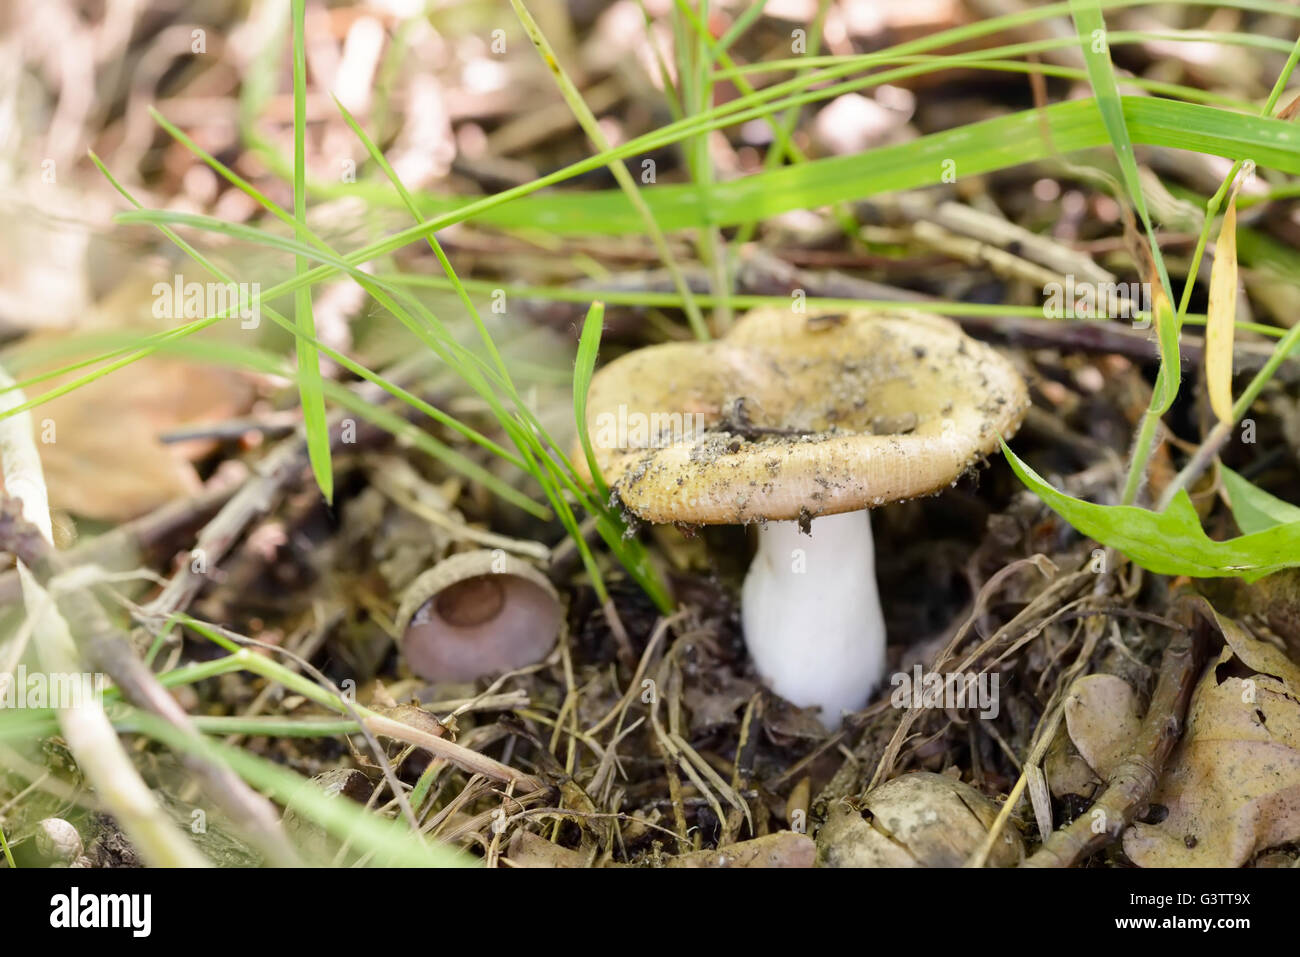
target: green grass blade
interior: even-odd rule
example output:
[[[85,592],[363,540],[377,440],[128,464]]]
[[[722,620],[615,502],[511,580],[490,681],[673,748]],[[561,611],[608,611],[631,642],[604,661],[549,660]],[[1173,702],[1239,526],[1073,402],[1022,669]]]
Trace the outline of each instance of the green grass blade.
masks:
[[[603,502],[586,500],[583,490],[574,484],[573,476],[557,466],[546,446],[554,448],[562,466],[572,472],[570,463],[519,399],[507,369],[464,286],[431,233],[426,236],[470,314],[475,317],[483,341],[497,364],[500,382],[513,397],[524,421],[516,424],[497,401],[484,377],[476,370],[458,361],[460,357],[443,350],[442,346],[457,346],[448,336],[442,343],[426,340],[445,361],[460,372],[489,403],[500,422],[515,441],[524,459],[516,464],[539,481],[556,514],[574,540],[584,564],[602,602],[609,597],[595,559],[582,536],[578,522],[556,483],[567,486],[587,507],[600,514],[605,508]],[[191,224],[336,264],[354,278],[389,311],[421,337],[425,332],[386,294],[389,288],[337,257],[318,237],[308,233],[314,249],[281,237],[271,237],[254,228],[208,220],[189,220]],[[627,569],[662,609],[671,604],[638,544],[625,540],[620,533],[606,538]],[[418,221],[422,220],[403,184],[363,129],[340,104],[345,120],[388,176]],[[169,130],[232,183],[243,188],[283,222],[287,217],[282,210],[169,125]],[[600,523],[605,529],[619,524],[616,519],[602,514]],[[442,329],[433,316],[424,313],[430,328]],[[418,301],[405,296],[417,312],[424,312]],[[507,499],[518,502],[521,497],[511,489]],[[352,398],[349,393],[341,394],[341,402]],[[395,417],[390,422],[395,427],[403,423]]]
[[[485,349],[506,382],[510,383],[510,374],[477,308],[469,296],[441,245],[431,232],[426,237],[429,246],[453,286],[475,325]],[[335,103],[346,123],[362,143],[373,160],[382,170],[400,196],[408,211],[417,222],[422,224],[426,221],[415,200],[381,151],[343,104],[334,98]]]
[[[411,830],[397,822],[382,818],[362,806],[348,800],[332,800],[301,775],[243,749],[206,737],[187,736],[166,721],[136,709],[129,709],[122,720],[124,726],[138,731],[177,751],[196,753],[205,759],[230,768],[253,786],[281,804],[292,805],[339,840],[348,840],[374,854],[384,863],[393,866],[422,867],[475,867],[479,862],[454,848],[431,841],[413,840]]]
[[[343,384],[327,380],[324,384],[325,395],[338,406],[381,428],[473,482],[477,483],[502,500],[542,520],[550,520],[551,513],[501,478],[391,410],[363,398]],[[259,372],[264,375],[292,378],[294,369],[283,358],[261,349],[229,343],[180,338],[160,343],[158,352],[197,362]],[[75,352],[90,346],[132,341],[133,333],[117,330],[79,336],[75,340],[61,343],[56,350],[49,347],[27,351],[21,347],[10,355],[18,361],[18,366],[64,352]],[[390,394],[424,411],[426,404],[397,385],[388,384]],[[285,319],[286,326],[291,331],[295,328]]]
[[[191,719],[195,727],[204,734],[221,735],[238,735],[292,738],[310,738],[333,737],[360,733],[361,727],[357,722],[345,719],[323,719],[317,718],[297,719],[263,715],[251,716],[196,716]]]
[[[16,869],[16,865],[10,848],[5,836],[2,825],[0,826],[0,849],[3,853],[3,856],[9,869]],[[55,727],[57,731],[57,723]]]
[[[1110,141],[1093,100],[1075,100],[975,123],[862,154],[819,159],[714,185],[711,193],[715,206],[706,214],[700,210],[694,186],[664,184],[643,195],[657,222],[666,230],[696,228],[708,221],[725,226],[892,191],[921,188],[942,183],[943,159],[952,159],[961,175],[979,175],[1053,157],[1053,150],[1040,139],[1039,123],[1047,121],[1055,145],[1063,154],[1107,145]],[[1262,167],[1300,175],[1300,143],[1294,126],[1281,121],[1249,117],[1208,106],[1150,97],[1123,97],[1124,113],[1132,139],[1141,144],[1197,151],[1234,159],[1253,158]],[[504,192],[486,200],[445,202],[428,196],[417,196],[423,212],[443,211],[427,221],[434,229],[467,220],[499,228],[518,228],[522,223],[559,234],[612,235],[638,234],[645,227],[634,209],[617,190],[508,197]],[[419,237],[406,234],[402,244]]]
[[[1145,228],[1160,282],[1171,302],[1173,296],[1167,272],[1150,217],[1141,183],[1112,60],[1104,20],[1097,0],[1071,0],[1071,9],[1090,81],[1095,94],[1097,107],[1113,146],[1129,198]],[[1176,384],[1175,371],[1169,368],[1171,359],[1162,351],[1162,367],[1166,370],[1171,387]]]
[[[1173,292],[1146,203],[1112,61],[1103,17],[1097,0],[1071,0],[1071,10],[1089,78],[1095,94],[1097,106],[1110,138],[1129,200],[1145,229],[1153,267],[1160,286],[1155,296],[1157,339],[1161,362],[1150,404],[1145,414],[1131,453],[1122,501],[1126,506],[1136,501],[1154,442],[1158,417],[1171,407],[1181,385],[1178,315],[1173,309]],[[1146,263],[1138,262],[1139,273],[1147,273]]]
[[[834,202],[941,183],[943,159],[952,158],[964,176],[993,172],[1055,155],[1039,136],[1039,123],[1047,121],[1056,148],[1063,153],[1107,145],[1110,141],[1093,100],[1076,100],[988,120],[854,156],[821,159],[716,185],[713,191],[715,208],[706,215],[698,209],[694,186],[660,185],[643,196],[658,222],[666,229],[690,229],[709,221],[727,225]],[[506,228],[528,225],[564,234],[614,235],[639,233],[645,227],[626,197],[617,190],[529,195],[603,163],[588,159],[535,181],[489,197],[466,202],[344,256],[353,265],[383,256],[456,223],[468,221]],[[1151,97],[1123,97],[1125,119],[1134,143],[1197,151],[1237,159],[1253,158],[1260,167],[1300,175],[1300,137],[1294,125],[1275,119],[1245,116],[1212,107]],[[294,279],[278,285],[263,297],[269,299],[295,289],[302,280]],[[319,266],[304,278],[314,283],[328,277],[333,270]],[[627,144],[599,157],[633,155],[639,150]],[[416,196],[424,213],[439,200]],[[369,201],[386,202],[381,197],[364,194]]]
[[[864,69],[914,62],[928,62],[945,71],[958,67],[975,66],[989,58],[1018,56],[1076,47],[1079,41],[1076,35],[990,47],[964,53],[923,55],[911,54],[895,55],[888,50],[865,54],[801,56],[717,68],[714,79],[729,80],[744,76],[842,66],[855,64]],[[1127,44],[1148,44],[1154,41],[1220,45],[1288,52],[1291,46],[1288,40],[1227,31],[1186,31],[1108,30],[1106,36],[1111,49]],[[1116,75],[1119,84],[1135,84],[1141,81],[1138,77]],[[1171,83],[1191,95],[1204,95],[1206,91]],[[1087,80],[1087,72],[1071,69],[1071,73]],[[1253,103],[1248,111],[1256,112]],[[1024,63],[1026,67],[1041,65]]]
[[[697,338],[709,339],[709,332],[684,275],[669,247],[663,232],[621,158],[607,164],[625,196],[636,211],[642,226],[648,233],[660,258],[673,276],[674,283],[683,297],[689,322]],[[530,39],[537,48],[579,124],[600,153],[607,154],[611,149],[607,139],[577,88],[558,61],[552,47],[521,0],[511,0],[511,4]]]
[[[720,50],[726,51],[735,43],[762,14],[767,4],[767,0],[755,0],[755,2],[750,2],[719,40],[718,45]]]
[[[706,111],[713,101],[712,60],[709,50],[713,41],[705,22],[709,17],[709,0],[697,0],[700,9],[698,18],[685,0],[676,0],[673,19],[679,57],[679,75],[683,78],[682,93],[688,114],[697,115]],[[731,283],[726,243],[719,228],[710,222],[699,228],[696,243],[700,258],[709,271],[711,288],[719,303],[713,314],[714,329],[724,332],[733,324],[733,313],[729,299]],[[686,147],[687,164],[702,209],[711,208],[710,192],[715,176],[709,144],[710,133],[702,133],[690,139]],[[683,20],[693,31],[693,40],[687,37]]]
[[[312,342],[315,336],[310,286],[305,285],[294,291],[295,323],[303,335],[295,339],[299,371],[298,379],[306,439],[311,466],[318,485],[327,503],[333,501],[333,477],[329,435],[318,352]],[[300,237],[305,227],[307,190],[305,168],[305,113],[306,79],[304,23],[305,0],[292,0],[293,34],[294,154],[294,215],[300,227]],[[308,269],[307,260],[298,256],[295,267],[300,278]]]
[[[363,402],[350,391],[330,382],[323,386],[346,403],[361,402],[361,411],[372,421],[396,435],[411,439],[421,449],[473,481],[478,481],[499,497],[542,519],[549,519],[550,513],[485,469],[410,425],[403,418],[389,414],[380,407]],[[377,385],[391,395],[522,469],[522,461],[496,443],[404,389],[397,386],[336,350],[314,340],[312,344],[348,370]],[[234,280],[165,225],[161,227],[164,235],[193,258],[203,268],[220,281],[230,283]],[[295,337],[304,335],[299,327],[269,307],[263,307],[262,312]],[[91,158],[110,182],[126,200],[139,209],[141,205],[107,170],[92,152]],[[201,155],[225,175],[239,179],[200,150]],[[163,343],[178,341],[178,336],[159,340]]]
[[[278,248],[337,265],[345,271],[383,307],[430,347],[448,366],[454,369],[485,399],[503,427],[513,438],[532,441],[532,433],[512,420],[494,393],[493,379],[507,391],[522,414],[527,414],[506,367],[467,293],[461,296],[476,320],[483,343],[496,363],[495,369],[477,369],[482,361],[460,345],[440,321],[415,298],[399,291],[395,294],[410,308],[399,306],[393,298],[393,289],[338,257],[327,243],[310,230],[301,230],[293,217],[170,124],[160,118],[164,128],[201,158],[221,176],[245,192],[278,219],[292,226],[311,243],[311,250],[283,239],[278,239]],[[344,110],[345,118],[395,180],[395,174],[363,131]],[[454,283],[459,280],[432,234],[427,238]],[[263,242],[261,231],[237,224],[232,234],[244,236],[254,242]],[[492,443],[490,447],[521,469],[528,471],[523,461]],[[220,231],[221,227],[209,222],[207,228]],[[409,198],[399,181],[399,191]],[[266,244],[277,245],[275,240]]]
[[[585,319],[576,355],[573,382],[573,401],[577,433],[594,483],[602,500],[608,500],[609,491],[597,463],[587,424],[587,407],[588,393],[598,356],[604,317],[604,303],[597,301],[591,304]]]

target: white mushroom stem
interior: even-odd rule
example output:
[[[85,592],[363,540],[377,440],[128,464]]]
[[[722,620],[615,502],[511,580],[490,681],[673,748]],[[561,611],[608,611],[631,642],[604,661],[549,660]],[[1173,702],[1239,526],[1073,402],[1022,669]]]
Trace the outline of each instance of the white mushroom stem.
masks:
[[[832,728],[839,726],[843,713],[862,709],[883,676],[886,638],[874,570],[874,551],[868,510],[815,518],[809,535],[801,533],[797,522],[769,522],[759,530],[759,549],[745,579],[742,598],[742,615],[746,644],[760,675],[773,691],[800,707],[819,707],[822,722]]]

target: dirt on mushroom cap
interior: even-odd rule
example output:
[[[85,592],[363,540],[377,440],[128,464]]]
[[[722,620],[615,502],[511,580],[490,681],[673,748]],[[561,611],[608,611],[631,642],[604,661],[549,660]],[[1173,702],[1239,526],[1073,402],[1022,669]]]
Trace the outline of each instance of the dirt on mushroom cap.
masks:
[[[704,524],[797,519],[858,509],[937,492],[1016,431],[1029,404],[1025,384],[1011,363],[986,345],[968,337],[952,321],[923,314],[882,314],[860,311],[799,314],[778,308],[748,312],[722,341],[692,344],[675,343],[645,348],[609,363],[593,378],[588,401],[588,427],[602,474],[629,510],[646,521]]]

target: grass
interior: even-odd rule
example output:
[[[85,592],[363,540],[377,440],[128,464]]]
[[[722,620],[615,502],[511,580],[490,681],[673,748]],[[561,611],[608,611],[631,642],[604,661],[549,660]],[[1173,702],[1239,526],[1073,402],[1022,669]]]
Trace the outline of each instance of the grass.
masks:
[[[16,867],[10,847],[5,837],[3,827],[0,827],[0,852],[2,852],[8,867],[12,869]]]
[[[611,160],[607,165],[623,193],[638,215],[639,220],[671,275],[682,298],[689,323],[697,338],[709,339],[708,329],[683,273],[669,247],[665,236],[656,218],[648,206],[622,158]],[[611,153],[611,147],[595,117],[558,59],[553,48],[521,0],[510,1],[529,39],[538,50],[551,73],[562,96],[573,112],[580,126],[601,154]]]
[[[327,502],[333,501],[333,477],[329,435],[311,300],[311,286],[304,285],[294,292],[295,323],[301,334],[296,339],[299,390],[309,457],[318,486]],[[293,182],[294,219],[300,240],[306,236],[306,204],[307,200],[305,151],[306,53],[304,34],[305,0],[292,0],[293,38],[294,173]],[[300,276],[307,270],[307,258],[298,255],[295,259],[295,272]]]
[[[1026,113],[1011,118],[973,125],[979,134],[971,137],[972,127],[965,127],[948,134],[936,134],[892,150],[876,150],[867,159],[851,157],[845,161],[829,160],[778,169],[739,182],[729,198],[726,191],[709,190],[709,203],[703,206],[711,223],[699,219],[698,191],[690,187],[661,187],[654,191],[654,198],[648,206],[633,184],[622,184],[636,215],[636,222],[626,222],[611,214],[616,194],[548,197],[536,203],[533,219],[537,225],[549,225],[560,219],[575,228],[594,232],[632,230],[645,223],[647,214],[656,221],[667,220],[674,229],[690,225],[707,230],[719,222],[743,221],[750,224],[756,205],[763,214],[818,204],[828,192],[831,199],[848,195],[860,196],[921,183],[895,180],[890,174],[930,167],[929,181],[935,181],[937,163],[924,161],[925,156],[950,158],[964,171],[981,172],[1006,166],[1009,157],[996,155],[1010,143],[1017,144],[1015,160],[1029,159],[1019,149],[1026,139],[1036,139],[1026,130],[1029,123],[1037,121],[1037,115]],[[853,58],[843,63],[832,62],[827,69],[766,90],[752,93],[719,110],[697,109],[693,115],[656,134],[637,139],[618,150],[603,149],[587,163],[616,162],[639,151],[661,145],[664,134],[673,133],[671,141],[693,135],[698,143],[705,131],[760,115],[770,119],[776,109],[788,109],[853,88],[859,88],[934,69],[956,60],[978,62],[971,58],[938,58],[873,75],[866,79],[780,100],[776,95],[878,63],[891,62],[902,50],[922,48],[989,33],[995,22],[985,22],[870,56]],[[1144,142],[1165,143],[1177,136],[1182,146],[1190,135],[1217,140],[1199,145],[1227,153],[1232,147],[1222,117],[1209,112],[1200,114],[1193,123],[1188,117],[1175,115],[1172,123],[1158,123],[1160,118],[1145,110],[1142,101],[1121,101],[1116,91],[1107,87],[1106,96],[1097,101],[1103,105],[1099,123],[1086,104],[1062,104],[1049,108],[1048,122],[1055,144],[1037,144],[1044,149],[1043,156],[1053,147],[1070,150],[1098,144],[1123,126],[1132,112],[1131,126]],[[477,205],[490,212],[504,200],[495,198],[440,217],[428,221],[420,214],[415,197],[396,183],[390,167],[382,160],[379,164],[397,188],[399,199],[417,219],[419,234],[409,229],[376,249],[369,247],[335,262],[375,294],[380,284],[368,283],[358,271],[346,270],[346,265],[399,248],[405,241],[423,238],[430,241],[444,268],[451,276],[450,264],[433,239],[433,230],[462,220]],[[301,295],[313,282],[325,277],[322,266],[310,271],[304,267],[309,257],[299,250],[294,253],[298,271],[293,283],[281,283],[265,296],[272,299],[277,293],[294,292],[300,354],[300,388],[313,395],[317,389],[311,370],[317,365],[313,362],[304,363],[304,356],[315,356],[317,343],[305,327],[310,320],[308,299],[306,320]],[[124,215],[123,222],[146,221],[160,225],[185,223],[216,231],[225,231],[220,224],[197,217],[170,217],[166,214],[142,213],[136,220]],[[590,133],[594,119],[575,98],[577,92],[557,64],[552,65],[562,90]],[[322,481],[320,469],[321,424],[312,424],[319,416],[308,416],[308,429],[318,481]],[[678,271],[679,296],[676,303],[687,311],[698,336],[702,330],[693,296],[683,288]],[[496,351],[462,283],[456,290],[480,329],[480,337],[490,354]],[[312,238],[317,248],[324,245],[305,228],[301,206],[302,190],[295,190],[294,219],[299,238]],[[301,143],[302,123],[295,123],[295,187],[304,171],[296,160]],[[559,488],[538,469],[528,470],[550,495]],[[345,118],[364,141],[372,157],[383,157],[351,117]],[[525,196],[555,179],[548,177],[512,192]],[[1261,146],[1270,141],[1269,130],[1254,130],[1254,145]],[[779,206],[764,208],[755,202],[761,196],[778,198]],[[533,39],[545,56],[552,56],[534,25]],[[517,201],[508,206],[512,219],[517,223],[523,202]],[[271,205],[247,185],[232,179],[270,210]],[[1037,16],[1001,18],[1008,25],[1036,20]],[[707,52],[726,54],[722,44],[714,44],[710,38],[706,45]],[[392,309],[409,327],[415,327],[408,311]],[[1166,121],[1174,104],[1161,103],[1160,110]],[[729,297],[724,292],[716,304],[725,310],[729,306]],[[584,164],[576,164],[567,170],[570,176],[584,170]],[[702,24],[698,18],[688,17],[686,22],[697,30]],[[561,510],[562,518],[570,531],[574,531],[570,517]],[[1240,139],[1244,127],[1237,123],[1230,129]],[[869,179],[862,177],[860,167],[871,166]],[[968,141],[962,149],[951,148],[958,139]],[[684,222],[681,213],[697,213],[693,219]],[[131,360],[129,356],[112,365],[115,369]],[[1096,14],[1097,4],[1087,4],[1083,8]],[[584,553],[584,561],[591,572],[595,566]],[[191,329],[177,332],[196,331],[206,323],[195,323]],[[499,371],[505,372],[498,353],[495,358]],[[252,241],[262,240],[260,235],[243,234]],[[1132,189],[1134,174],[1125,170]],[[751,101],[756,105],[749,110],[741,109]],[[539,464],[538,457],[529,457],[532,464]],[[1020,49],[1032,48],[1036,45],[1021,44]],[[383,303],[393,309],[391,298]],[[1095,58],[1089,63],[1095,73]],[[592,224],[599,220],[604,230]],[[148,354],[147,345],[139,354]],[[300,98],[295,93],[295,109]],[[159,338],[170,339],[173,332]],[[464,426],[456,429],[466,435]],[[544,450],[532,449],[539,456]],[[1141,203],[1140,189],[1135,195]],[[574,207],[555,209],[555,205]],[[697,76],[688,70],[686,77]],[[79,381],[91,381],[91,375]],[[1078,122],[1091,119],[1092,124]]]
[[[599,468],[587,425],[587,404],[589,387],[594,374],[598,356],[603,324],[604,304],[598,301],[591,303],[584,323],[577,350],[573,380],[573,404],[576,430],[593,483],[601,498],[608,499],[610,492]]]
[[[678,119],[613,148],[522,0],[510,2],[595,151],[591,156],[516,188],[473,200],[409,190],[381,150],[387,105],[379,103],[374,136],[339,104],[341,116],[371,158],[372,176],[354,184],[318,183],[307,177],[304,1],[293,0],[286,29],[277,30],[245,80],[239,108],[244,141],[293,185],[292,210],[285,210],[158,114],[161,127],[268,214],[257,226],[229,223],[207,216],[143,208],[95,156],[97,166],[134,209],[117,217],[123,225],[152,225],[218,282],[237,281],[181,233],[220,236],[291,261],[292,274],[261,294],[260,312],[293,338],[296,364],[266,350],[197,337],[244,305],[155,334],[82,336],[56,349],[17,349],[9,358],[19,368],[72,356],[80,358],[16,383],[19,389],[77,372],[75,379],[7,412],[15,415],[158,352],[291,378],[297,384],[313,474],[327,502],[333,497],[327,406],[354,411],[534,519],[558,521],[573,542],[599,601],[609,604],[608,568],[588,544],[581,527],[589,517],[609,553],[664,612],[673,604],[639,539],[630,536],[597,469],[585,423],[585,394],[598,360],[605,303],[680,309],[697,339],[710,336],[705,309],[724,330],[733,311],[788,299],[733,295],[728,266],[762,220],[784,213],[940,183],[947,162],[964,178],[1108,146],[1117,160],[1125,195],[1144,231],[1154,280],[1164,292],[1155,311],[1163,364],[1133,455],[1123,500],[1135,501],[1162,417],[1179,390],[1179,330],[1205,320],[1188,312],[1193,284],[1220,206],[1244,160],[1283,174],[1300,174],[1300,131],[1273,115],[1300,53],[1284,41],[1229,33],[1106,33],[1104,13],[1141,4],[1134,0],[1068,0],[964,26],[864,56],[807,56],[739,66],[728,51],[761,14],[763,3],[754,4],[716,41],[707,31],[708,7],[678,0],[673,17],[679,55],[676,87],[666,85]],[[971,124],[857,155],[809,161],[791,137],[802,106],[953,67],[1090,80],[1096,98],[1058,103]],[[564,235],[648,234],[677,288],[675,293],[595,292],[460,278],[437,237],[437,232],[462,223]],[[579,339],[573,377],[573,418],[590,481],[529,406],[474,299],[502,288],[512,297],[591,303]],[[312,307],[313,288],[343,275],[360,284],[379,308],[432,353],[488,409],[497,439],[317,339]],[[209,738],[196,745],[147,715],[119,709],[115,725],[177,749],[200,748],[273,797],[301,805],[305,814],[378,860],[439,865],[465,863],[464,857],[434,843],[409,842],[404,824],[315,798],[299,776]],[[1182,85],[1119,77],[1109,50],[1155,38],[1292,50],[1286,67],[1257,117],[1246,114],[1252,104]],[[1232,172],[1205,205],[1205,221],[1177,304],[1138,175],[1134,145],[1196,150],[1234,160]],[[401,209],[414,224],[343,253],[308,225],[308,198],[361,197],[372,209]],[[170,687],[246,670],[339,712],[337,696],[273,661],[256,658],[193,620],[187,622],[228,652],[221,658],[161,674]],[[762,172],[730,182],[717,181],[707,147],[711,133],[757,119],[772,127],[774,139]],[[289,163],[256,128],[272,93],[285,31],[293,49],[293,148]],[[210,718],[201,726],[208,734],[343,735],[358,730],[353,719]],[[1071,15],[1078,36],[1003,45],[961,54],[934,53],[948,46]],[[672,145],[686,150],[691,182],[638,187],[626,161]],[[453,434],[452,444],[321,374],[321,356],[374,385],[429,424]],[[1239,325],[1280,339],[1271,358],[1236,401],[1234,419],[1244,414],[1300,339],[1300,325],[1286,331],[1250,322]],[[667,232],[694,229],[699,256],[710,269],[712,294],[694,294],[668,244]],[[478,341],[467,343],[417,295],[422,289],[453,291]],[[412,243],[427,243],[444,276],[417,276],[392,271],[391,256]],[[1038,308],[936,301],[907,307],[956,315],[1042,315]],[[612,171],[619,189],[587,192],[543,191],[601,167]],[[1082,43],[1086,70],[1042,64],[1027,58]],[[1295,6],[1252,0],[1189,4],[1300,16]],[[897,303],[812,299],[808,306],[897,308]],[[0,737],[31,733],[32,725],[0,714]],[[713,107],[715,84],[735,82],[740,96]],[[510,466],[518,481],[503,479],[475,455]],[[760,89],[749,78],[778,72],[795,75]],[[1279,181],[1270,196],[1292,197],[1300,186]],[[270,305],[290,296],[292,317]],[[423,778],[414,795],[417,808],[430,788]],[[1125,86],[1159,96],[1124,96]],[[721,229],[739,227],[730,245]]]
[[[1172,292],[1168,273],[1145,199],[1112,60],[1104,22],[1097,0],[1071,0],[1071,10],[1096,102],[1119,165],[1127,197],[1115,197],[1135,209],[1149,244],[1144,248],[1136,237],[1129,236],[1143,278],[1153,288],[1154,320],[1161,360],[1150,404],[1143,418],[1130,460],[1130,467],[1120,504],[1131,505],[1135,500],[1151,454],[1157,423],[1172,405],[1177,395],[1181,377],[1181,359],[1177,316],[1170,308]]]
[[[643,193],[645,202],[664,230],[697,229],[706,224],[730,226],[795,210],[830,205],[840,200],[941,184],[943,160],[953,160],[961,176],[974,176],[1109,144],[1106,127],[1092,100],[1077,100],[982,121],[858,155],[835,157],[784,167],[713,186],[711,209],[701,210],[695,185],[667,184]],[[642,230],[640,216],[620,191],[532,194],[603,165],[593,157],[490,197],[467,201],[417,194],[420,210],[428,217],[426,227],[406,229],[350,255],[360,261],[392,252],[433,232],[464,221],[499,228],[542,230],[560,235],[590,234],[599,236],[635,234]],[[1254,158],[1261,166],[1292,174],[1300,173],[1294,127],[1280,120],[1252,118],[1211,106],[1149,97],[1123,97],[1122,106],[1130,138],[1135,144],[1193,150],[1232,159]],[[841,93],[898,80],[936,69],[933,62],[876,73],[870,83],[837,85],[701,123],[706,129],[720,129],[770,115],[771,109],[816,102]],[[695,124],[685,124],[637,137],[598,157],[622,160],[677,143],[699,132]],[[355,195],[380,205],[396,205],[372,184],[357,183]],[[344,194],[337,186],[321,187],[321,195],[336,198]],[[1050,131],[1056,151],[1040,137],[1043,123]],[[309,274],[314,282],[325,276]]]

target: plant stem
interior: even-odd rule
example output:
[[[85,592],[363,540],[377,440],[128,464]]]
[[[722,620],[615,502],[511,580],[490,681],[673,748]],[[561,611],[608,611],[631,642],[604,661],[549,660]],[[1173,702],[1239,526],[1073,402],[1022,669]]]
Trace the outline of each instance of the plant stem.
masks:
[[[1167,507],[1179,490],[1185,488],[1198,478],[1216,456],[1229,437],[1235,421],[1219,420],[1197,449],[1189,461],[1163,491],[1156,509],[1162,511]]]
[[[1146,465],[1149,460],[1154,444],[1154,439],[1162,415],[1149,407],[1143,416],[1139,432],[1134,444],[1132,456],[1121,500],[1121,505],[1131,505],[1135,503],[1146,473]]]

